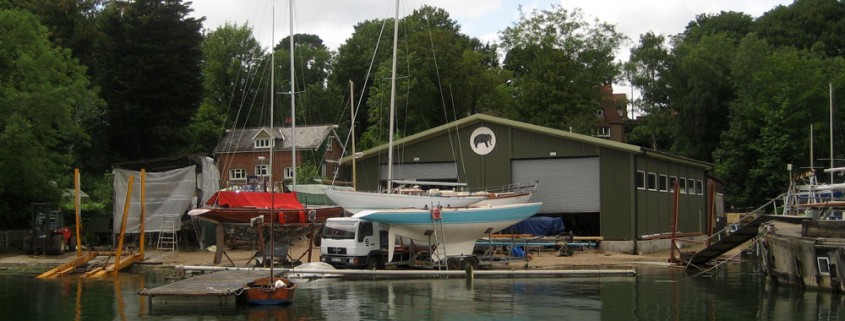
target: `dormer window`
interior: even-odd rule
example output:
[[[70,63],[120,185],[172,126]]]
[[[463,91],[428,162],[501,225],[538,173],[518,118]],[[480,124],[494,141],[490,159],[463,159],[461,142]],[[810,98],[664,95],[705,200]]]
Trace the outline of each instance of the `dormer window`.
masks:
[[[599,117],[603,117],[604,115],[603,109],[597,109],[596,112],[596,116]]]
[[[270,148],[271,146],[271,142],[270,138],[266,137],[259,137],[261,138],[256,138],[254,141],[254,147],[257,148]]]

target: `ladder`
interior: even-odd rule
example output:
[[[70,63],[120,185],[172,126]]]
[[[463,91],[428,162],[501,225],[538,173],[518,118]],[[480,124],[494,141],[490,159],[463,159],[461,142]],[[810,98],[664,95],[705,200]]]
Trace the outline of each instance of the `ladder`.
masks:
[[[178,251],[178,244],[177,233],[176,233],[179,215],[163,215],[157,245],[157,250],[161,250]]]
[[[433,228],[432,233],[434,237],[434,242],[429,242],[433,250],[431,257],[432,263],[440,270],[444,269],[444,266],[448,268],[446,264],[447,257],[446,246],[446,239],[442,219],[442,206],[436,206],[431,209],[432,224]]]

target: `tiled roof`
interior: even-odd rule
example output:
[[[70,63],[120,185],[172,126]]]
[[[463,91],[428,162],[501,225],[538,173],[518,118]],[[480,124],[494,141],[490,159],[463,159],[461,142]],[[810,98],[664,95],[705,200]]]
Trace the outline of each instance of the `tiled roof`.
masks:
[[[276,138],[276,142],[277,150],[291,150],[291,141],[293,137],[291,127],[276,127],[271,133],[269,127],[262,127],[258,128],[248,128],[232,130],[228,131],[215,149],[215,153],[226,153],[250,151],[255,151],[253,139],[258,135],[265,133],[269,133]],[[317,125],[315,126],[297,126],[295,140],[297,149],[308,149],[313,150],[321,147],[328,136],[334,132],[334,125]]]

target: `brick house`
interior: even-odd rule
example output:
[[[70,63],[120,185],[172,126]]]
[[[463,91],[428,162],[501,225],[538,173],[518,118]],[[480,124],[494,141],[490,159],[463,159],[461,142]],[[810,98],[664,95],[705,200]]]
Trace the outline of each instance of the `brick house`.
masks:
[[[624,127],[624,123],[627,118],[627,99],[625,94],[621,93],[614,94],[613,89],[611,85],[607,85],[602,88],[602,98],[599,107],[596,111],[597,123],[595,126],[595,133],[593,136],[619,142],[625,142]]]
[[[319,162],[318,173],[321,179],[330,179],[337,168],[337,160],[342,156],[342,148],[336,132],[337,125],[317,125],[315,126],[297,126],[295,138],[290,127],[280,127],[270,131],[270,127],[251,128],[228,130],[214,151],[220,173],[222,187],[252,190],[259,190],[271,181],[270,173],[278,191],[279,182],[290,184],[293,178],[291,141],[296,140],[297,168],[301,168],[305,162]],[[272,168],[270,171],[270,150],[275,144]],[[307,185],[314,182],[301,182]]]

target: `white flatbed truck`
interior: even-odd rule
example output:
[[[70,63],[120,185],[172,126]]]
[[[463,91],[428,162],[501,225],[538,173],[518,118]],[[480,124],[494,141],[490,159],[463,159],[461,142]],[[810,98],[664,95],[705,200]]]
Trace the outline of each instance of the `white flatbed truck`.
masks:
[[[349,217],[327,219],[320,234],[320,247],[321,253],[320,260],[337,268],[354,268],[383,269],[387,266],[404,266],[422,268],[441,268],[450,270],[473,269],[492,264],[493,262],[506,263],[501,257],[493,258],[487,258],[470,255],[448,257],[445,261],[435,262],[431,260],[431,248],[426,244],[417,244],[400,239],[395,246],[388,238],[388,231],[380,223]],[[388,261],[389,252],[389,246],[394,246],[393,259]]]

